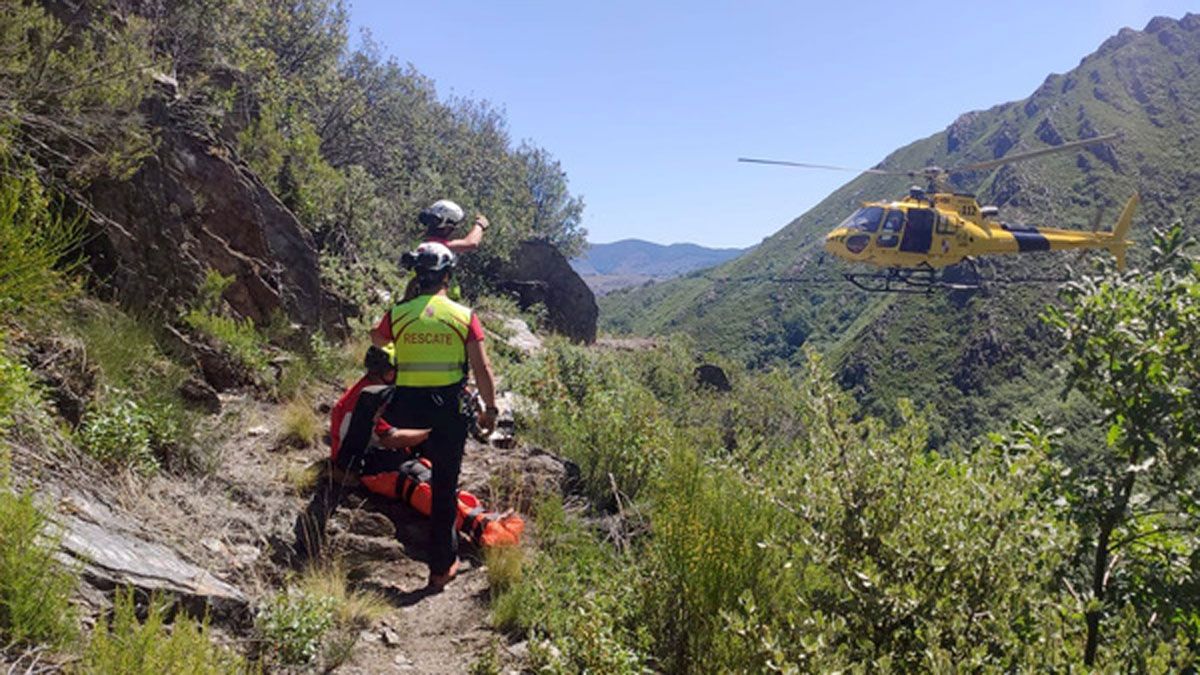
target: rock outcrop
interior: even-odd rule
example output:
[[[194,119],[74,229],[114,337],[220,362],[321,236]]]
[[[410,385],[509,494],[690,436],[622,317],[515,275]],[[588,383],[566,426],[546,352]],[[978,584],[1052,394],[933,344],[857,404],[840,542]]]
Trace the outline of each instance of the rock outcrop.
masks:
[[[79,567],[85,580],[91,588],[106,594],[118,588],[133,588],[145,596],[164,595],[177,599],[195,616],[211,613],[223,619],[242,621],[249,617],[249,600],[239,589],[217,578],[206,570],[186,561],[170,548],[142,536],[137,526],[99,501],[78,491],[61,496],[59,501],[62,557],[70,565]],[[91,598],[93,594],[84,589],[83,596]]]
[[[508,262],[503,264],[495,274],[499,287],[514,294],[522,310],[540,302],[546,307],[548,328],[575,341],[590,344],[595,342],[599,310],[593,293],[557,248],[545,241],[530,240],[521,243]]]
[[[191,301],[209,269],[236,278],[223,296],[237,313],[262,325],[279,310],[291,321],[311,329],[319,327],[342,332],[344,304],[321,285],[316,249],[312,237],[294,216],[251,170],[237,160],[229,146],[200,121],[200,113],[164,89],[144,103],[144,112],[159,135],[156,151],[129,180],[103,182],[93,186],[90,196],[95,233],[87,247],[93,269],[104,291],[128,305],[140,308],[173,309]]]

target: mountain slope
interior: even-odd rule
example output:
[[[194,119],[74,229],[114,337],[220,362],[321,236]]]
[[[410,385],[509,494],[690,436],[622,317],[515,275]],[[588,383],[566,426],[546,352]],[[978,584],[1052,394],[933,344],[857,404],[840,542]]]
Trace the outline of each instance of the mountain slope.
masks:
[[[582,255],[572,261],[572,266],[582,275],[598,275],[639,274],[653,277],[668,278],[720,264],[744,253],[744,249],[729,248],[715,249],[688,243],[663,245],[636,239],[627,239],[610,243],[590,244]]]
[[[896,395],[934,406],[940,429],[935,440],[962,439],[990,427],[993,418],[1049,399],[1054,392],[1053,342],[1037,317],[1039,308],[1054,297],[1053,286],[997,287],[969,297],[871,296],[835,281],[823,284],[779,283],[773,277],[838,277],[843,267],[832,259],[819,266],[822,237],[862,201],[902,195],[908,179],[864,174],[843,186],[748,254],[712,270],[649,288],[612,294],[602,301],[602,321],[608,330],[642,333],[689,332],[704,346],[758,365],[798,360],[800,347],[807,343],[835,358],[843,381],[876,413],[887,415]],[[1139,189],[1144,203],[1135,221],[1135,238],[1145,241],[1150,227],[1182,218],[1188,231],[1196,232],[1196,207],[1200,201],[1200,147],[1195,142],[1200,126],[1200,14],[1178,19],[1154,18],[1142,32],[1124,28],[1067,74],[1050,76],[1029,98],[962,115],[943,131],[894,151],[879,165],[885,168],[943,166],[988,159],[1104,133],[1123,132],[1123,139],[1086,149],[955,178],[954,189],[978,193],[981,202],[1000,205],[1006,221],[1083,226],[1099,206],[1106,206],[1106,227],[1115,219],[1120,202]],[[1086,266],[1076,255],[1042,253],[998,261],[999,272],[1054,274],[1067,265]]]

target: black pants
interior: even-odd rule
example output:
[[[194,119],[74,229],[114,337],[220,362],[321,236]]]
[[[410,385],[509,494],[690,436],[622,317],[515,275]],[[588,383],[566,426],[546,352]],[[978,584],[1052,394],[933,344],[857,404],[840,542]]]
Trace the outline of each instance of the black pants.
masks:
[[[458,482],[468,424],[463,402],[464,391],[461,383],[450,386],[431,388],[397,387],[383,414],[384,419],[395,428],[432,428],[423,453],[432,463],[432,501],[430,551],[430,569],[432,574],[445,574],[456,559],[458,542],[456,528]]]

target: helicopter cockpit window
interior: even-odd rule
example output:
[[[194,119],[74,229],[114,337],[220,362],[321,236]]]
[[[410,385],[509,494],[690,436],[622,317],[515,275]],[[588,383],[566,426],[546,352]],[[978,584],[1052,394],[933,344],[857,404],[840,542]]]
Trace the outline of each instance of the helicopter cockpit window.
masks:
[[[888,210],[886,217],[882,225],[881,232],[876,240],[876,245],[880,247],[887,248],[895,247],[899,240],[899,233],[903,227],[905,214],[902,210]]]
[[[905,214],[902,210],[889,210],[882,228],[884,232],[899,232],[902,228]]]
[[[937,212],[935,230],[939,235],[950,235],[955,234],[956,230],[950,219]]]
[[[864,232],[873,233],[878,230],[881,218],[884,210],[880,207],[865,207],[857,210],[842,223],[841,227]]]

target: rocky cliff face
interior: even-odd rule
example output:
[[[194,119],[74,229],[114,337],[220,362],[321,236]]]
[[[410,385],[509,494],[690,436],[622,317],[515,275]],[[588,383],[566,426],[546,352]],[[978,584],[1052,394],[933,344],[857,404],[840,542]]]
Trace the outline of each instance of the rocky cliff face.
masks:
[[[209,269],[236,278],[224,296],[236,312],[262,325],[277,311],[309,329],[323,327],[339,334],[344,328],[345,303],[321,286],[317,251],[312,238],[295,217],[234,154],[230,147],[197,120],[197,113],[165,87],[143,107],[158,136],[157,150],[129,180],[96,184],[90,193],[96,234],[87,244],[92,266],[103,289],[127,305],[140,308],[174,308],[191,301]]]

